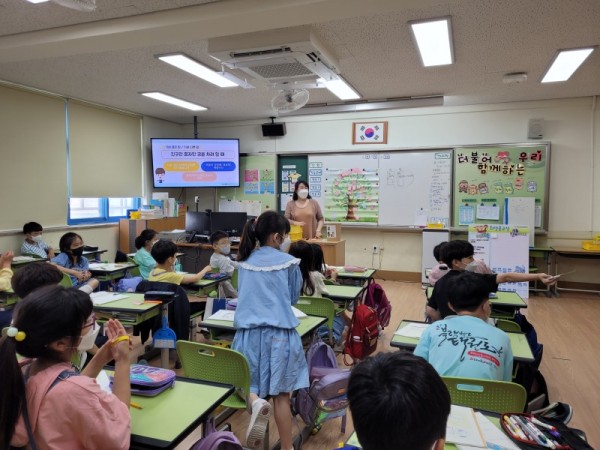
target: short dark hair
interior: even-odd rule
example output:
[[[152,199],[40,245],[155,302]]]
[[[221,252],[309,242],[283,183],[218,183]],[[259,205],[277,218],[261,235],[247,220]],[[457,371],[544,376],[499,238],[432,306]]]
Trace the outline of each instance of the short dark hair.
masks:
[[[441,252],[442,248],[449,242],[444,241],[436,245],[433,250],[433,255],[436,262],[439,262],[441,257]]]
[[[71,246],[74,240],[78,238],[82,240],[83,243],[83,241],[82,237],[76,233],[72,232],[66,232],[61,238],[59,242],[59,247],[60,251],[66,253],[70,255]]]
[[[446,288],[448,293],[448,301],[452,308],[455,312],[464,311],[475,311],[484,302],[489,298],[490,291],[488,286],[481,274],[465,271],[447,280]]]
[[[227,232],[221,230],[217,230],[211,234],[209,240],[211,245],[213,245],[220,240],[224,238],[229,238],[229,236]]]
[[[151,255],[158,264],[163,264],[169,257],[174,257],[177,251],[177,245],[170,240],[160,239],[154,245],[151,250]]]
[[[452,262],[455,260],[460,260],[474,255],[474,249],[473,245],[469,242],[465,240],[455,240],[447,242],[441,249],[441,252],[440,256],[442,261],[447,264],[449,268],[453,268]]]
[[[349,380],[348,397],[355,429],[363,450],[430,450],[436,440],[445,437],[447,420],[450,412],[450,396],[444,383],[433,367],[426,360],[407,352],[400,351],[389,353],[380,353],[361,362],[353,370]]]
[[[44,231],[42,225],[36,222],[29,222],[23,225],[23,234],[29,234],[33,232],[40,232]]]
[[[158,234],[155,230],[151,229],[144,229],[140,234],[135,240],[135,246],[138,250],[145,246],[147,242],[152,240]]]
[[[298,180],[297,180],[294,186],[293,199],[293,200],[297,200],[298,199],[298,195],[297,192],[300,184],[302,184],[306,185],[307,189],[309,189],[309,183],[305,181],[300,179]],[[312,198],[309,193],[309,195],[307,197],[308,199]]]
[[[11,284],[14,291],[17,296],[22,299],[38,288],[45,286],[58,284],[63,278],[62,272],[55,266],[46,262],[34,262],[23,266],[20,270],[16,271],[11,280]]]

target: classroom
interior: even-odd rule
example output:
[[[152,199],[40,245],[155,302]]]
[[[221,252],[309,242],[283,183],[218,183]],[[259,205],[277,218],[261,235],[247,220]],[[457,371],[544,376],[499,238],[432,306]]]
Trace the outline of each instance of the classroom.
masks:
[[[0,184],[5,210],[0,216],[0,252],[20,250],[23,224],[32,220],[44,225],[44,240],[57,248],[60,237],[70,229],[82,235],[86,243],[107,250],[105,259],[112,260],[119,247],[119,217],[151,200],[153,192],[162,192],[181,203],[190,211],[218,210],[223,200],[261,200],[260,208],[281,211],[280,180],[275,178],[275,191],[262,197],[244,193],[244,179],[238,188],[162,188],[154,183],[151,138],[238,139],[243,158],[265,158],[276,172],[279,157],[320,159],[437,151],[519,145],[549,145],[544,224],[535,235],[535,247],[579,248],[600,233],[600,109],[597,104],[600,93],[600,27],[600,4],[594,0],[479,1],[303,0],[252,2],[241,0],[179,0],[175,2],[99,0],[74,0],[70,3],[97,4],[97,10],[59,6],[59,0],[36,4],[23,0],[8,0],[0,6],[0,151],[2,162]],[[599,354],[592,319],[599,310],[597,294],[600,290],[598,254],[584,258],[555,255],[565,276],[561,286],[593,292],[563,293],[558,297],[531,295],[529,309],[546,349],[543,366],[551,394],[575,406],[575,426],[585,429],[592,445],[600,445],[600,422],[591,415],[600,401],[591,381],[599,366],[579,363],[587,357],[568,353],[581,348],[588,357]],[[245,71],[220,64],[216,57],[242,43],[237,35],[265,33],[263,42],[283,44],[307,39],[309,29],[337,63],[335,72],[358,92],[358,100],[342,101],[327,89],[296,87],[310,94],[307,105],[289,113],[274,111],[272,100],[290,88],[262,81],[249,90],[239,86],[256,81]],[[422,320],[422,230],[411,223],[391,224],[342,225],[346,264],[375,268],[387,291],[406,304],[393,310],[393,327],[410,314]],[[455,63],[445,66],[423,68],[408,22],[451,16]],[[172,53],[184,53],[214,70],[228,72],[242,84],[224,90],[184,73],[157,58]],[[567,82],[539,83],[558,50],[590,46],[595,49]],[[186,110],[139,95],[156,90],[204,106],[207,110]],[[357,139],[356,128],[364,123],[385,127],[384,136],[366,144]],[[261,127],[273,116],[276,123],[285,123],[284,135],[267,136]],[[386,213],[415,217],[399,197],[397,206],[390,200]],[[452,237],[466,239],[466,228],[451,222]],[[311,448],[334,448],[338,442],[331,439]],[[544,319],[561,320],[557,335]],[[567,341],[572,329],[583,341]],[[458,180],[453,179],[448,196],[458,189]],[[579,389],[560,384],[567,378]],[[590,412],[590,417],[576,416],[578,411]],[[536,263],[546,272],[543,260]],[[578,308],[570,312],[569,301]]]

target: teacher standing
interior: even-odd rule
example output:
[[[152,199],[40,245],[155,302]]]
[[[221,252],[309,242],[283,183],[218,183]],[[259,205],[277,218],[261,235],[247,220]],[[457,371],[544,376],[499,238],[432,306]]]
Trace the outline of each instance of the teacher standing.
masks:
[[[298,225],[303,226],[303,239],[323,238],[321,232],[324,222],[323,215],[320,206],[309,194],[309,187],[308,183],[302,180],[298,180],[295,184],[293,199],[288,202],[284,215],[289,220],[292,225]]]

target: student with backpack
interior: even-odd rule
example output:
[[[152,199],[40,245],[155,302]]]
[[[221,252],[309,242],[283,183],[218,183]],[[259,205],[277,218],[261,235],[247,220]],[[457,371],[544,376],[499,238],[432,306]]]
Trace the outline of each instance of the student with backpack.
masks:
[[[94,329],[99,326],[95,321],[92,302],[89,295],[79,290],[60,286],[47,286],[33,292],[17,304],[12,324],[3,333],[0,343],[0,377],[2,384],[0,391],[0,448],[27,446],[41,450],[128,449],[130,441],[130,371],[129,338],[124,328],[118,320],[108,320],[106,330],[111,343],[102,347],[81,374],[73,370],[70,361],[76,352],[88,350],[93,344]],[[111,360],[115,361],[114,381],[111,394],[103,391],[94,380],[100,371]],[[19,363],[17,354],[29,359]]]
[[[263,397],[273,396],[275,420],[279,433],[282,450],[292,450],[292,419],[289,401],[291,392],[309,386],[307,366],[300,337],[295,328],[299,323],[290,306],[298,301],[302,285],[302,277],[299,266],[300,261],[288,254],[290,225],[287,219],[273,211],[267,211],[259,216],[255,223],[248,222],[244,228],[238,252],[239,271],[238,284],[239,299],[233,323],[237,330],[231,347],[244,354],[249,364],[251,377],[249,403],[252,413],[247,433],[246,446],[255,449],[261,447],[272,407]]]

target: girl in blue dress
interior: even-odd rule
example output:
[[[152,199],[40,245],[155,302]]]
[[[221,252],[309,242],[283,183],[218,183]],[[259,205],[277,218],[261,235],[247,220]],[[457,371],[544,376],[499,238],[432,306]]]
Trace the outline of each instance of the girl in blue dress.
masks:
[[[302,284],[299,260],[285,253],[290,244],[289,237],[290,226],[287,219],[273,211],[267,211],[259,216],[255,223],[249,222],[245,226],[238,252],[239,269],[238,288],[239,297],[234,322],[237,331],[231,347],[244,354],[249,363],[251,379],[249,402],[252,412],[246,438],[248,448],[261,448],[271,411],[271,405],[261,397],[272,396],[276,423],[280,437],[281,450],[292,450],[292,417],[290,407],[290,392],[309,386],[307,366],[300,337],[295,328],[299,323],[290,306],[298,301]]]

